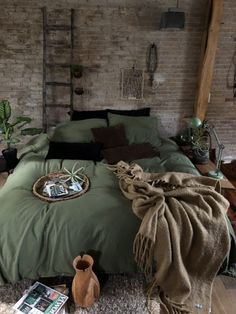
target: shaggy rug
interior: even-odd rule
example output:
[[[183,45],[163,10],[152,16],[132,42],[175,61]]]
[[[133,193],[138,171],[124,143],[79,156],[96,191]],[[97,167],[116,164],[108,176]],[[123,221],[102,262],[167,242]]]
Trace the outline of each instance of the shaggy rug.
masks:
[[[82,309],[77,306],[71,313],[80,314],[147,314],[149,313],[146,306],[146,299],[144,291],[145,288],[143,276],[139,275],[135,276],[111,275],[101,288],[101,293],[97,302],[89,309]],[[31,285],[32,281],[28,280],[22,280],[21,282],[14,284],[7,284],[3,286],[0,286],[0,314],[11,314],[15,313],[12,307],[21,297],[24,291]]]

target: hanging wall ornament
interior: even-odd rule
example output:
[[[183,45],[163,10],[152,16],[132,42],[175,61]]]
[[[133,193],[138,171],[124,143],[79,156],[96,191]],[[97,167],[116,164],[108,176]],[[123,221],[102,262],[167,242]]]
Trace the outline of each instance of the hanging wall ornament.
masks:
[[[141,69],[137,69],[136,70],[134,66],[130,69],[122,69],[121,72],[121,97],[122,99],[135,100],[139,100],[143,98],[143,93],[144,77],[143,72],[145,72]]]
[[[157,48],[155,44],[153,44],[155,43],[151,44],[148,50],[147,61],[147,71],[149,74],[149,78],[150,86],[154,85],[153,84],[154,76],[154,74],[157,68],[158,61],[157,52]]]
[[[236,97],[236,72],[234,74],[233,96],[234,98]],[[235,70],[236,71],[236,70]]]
[[[236,98],[236,48],[232,57],[232,60],[229,66],[227,76],[227,88],[232,89],[233,91],[233,97]]]

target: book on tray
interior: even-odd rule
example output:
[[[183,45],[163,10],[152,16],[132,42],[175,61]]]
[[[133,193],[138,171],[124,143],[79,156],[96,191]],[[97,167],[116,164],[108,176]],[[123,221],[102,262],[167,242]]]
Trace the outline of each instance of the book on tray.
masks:
[[[47,181],[44,183],[43,194],[46,196],[50,197],[55,198],[72,194],[77,193],[83,190],[81,183],[77,182],[73,182],[69,181],[68,182],[64,182],[59,179],[54,179],[56,180],[51,180]]]

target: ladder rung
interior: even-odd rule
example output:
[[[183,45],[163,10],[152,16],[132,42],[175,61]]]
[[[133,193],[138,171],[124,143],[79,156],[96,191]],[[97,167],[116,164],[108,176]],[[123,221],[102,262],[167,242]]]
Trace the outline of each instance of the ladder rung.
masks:
[[[69,86],[67,87],[71,86],[71,83],[65,82],[46,82],[46,85],[55,86]]]
[[[71,106],[68,104],[46,104],[46,107],[62,107],[67,108]]]
[[[49,67],[55,67],[70,68],[71,66],[71,64],[67,63],[46,63],[46,66]]]
[[[56,25],[50,24],[52,25],[46,25],[46,30],[57,30],[61,31],[59,30],[65,31],[69,31],[71,30],[71,26],[69,25],[60,25],[54,24]]]
[[[68,44],[66,45],[62,43],[56,44],[57,43],[53,44],[47,45],[48,48],[53,48],[64,49],[68,49],[72,48],[71,45]]]

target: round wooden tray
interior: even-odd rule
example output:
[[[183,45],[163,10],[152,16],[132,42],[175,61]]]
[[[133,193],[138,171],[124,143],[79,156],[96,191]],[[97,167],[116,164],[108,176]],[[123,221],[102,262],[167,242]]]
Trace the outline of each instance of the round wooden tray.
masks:
[[[78,197],[82,195],[88,190],[89,186],[89,180],[87,176],[82,174],[81,175],[81,176],[84,181],[82,185],[83,190],[79,192],[71,192],[67,195],[60,196],[56,197],[51,197],[43,195],[43,193],[44,183],[53,179],[58,178],[63,175],[65,175],[65,173],[61,172],[56,172],[54,173],[50,173],[47,175],[41,177],[34,183],[33,188],[33,194],[39,198],[44,201],[50,202],[54,202],[59,201],[72,199]]]

